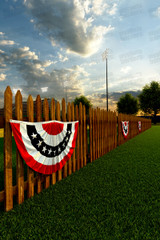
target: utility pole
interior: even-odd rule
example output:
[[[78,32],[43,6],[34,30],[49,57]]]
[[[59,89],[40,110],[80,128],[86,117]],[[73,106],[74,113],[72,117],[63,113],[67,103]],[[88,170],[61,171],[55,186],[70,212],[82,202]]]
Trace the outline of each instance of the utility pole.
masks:
[[[108,60],[107,56],[108,58],[108,53],[109,49],[107,49],[103,52],[102,57],[103,58],[101,59],[106,60],[106,106],[108,112]]]

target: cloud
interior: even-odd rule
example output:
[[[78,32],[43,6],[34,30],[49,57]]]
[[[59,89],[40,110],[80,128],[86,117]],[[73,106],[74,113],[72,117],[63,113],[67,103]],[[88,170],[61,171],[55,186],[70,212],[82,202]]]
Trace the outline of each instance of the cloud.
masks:
[[[62,62],[68,61],[68,57],[63,56],[61,53],[58,53],[58,57],[61,63]]]
[[[0,81],[4,81],[6,78],[6,74],[1,73],[0,76]]]
[[[92,1],[93,3],[91,10],[97,15],[102,15],[104,11],[108,8],[108,4],[104,2],[106,1],[102,0],[98,0],[100,1],[94,0]]]
[[[3,36],[5,34],[2,32],[0,32],[0,36]]]
[[[0,66],[3,71],[8,71],[10,70],[15,73],[16,70],[16,79],[20,78],[20,79],[17,85],[14,81],[14,76],[12,76],[12,81],[10,84],[13,89],[20,88],[23,92],[24,100],[30,93],[34,97],[39,94],[41,94],[41,98],[46,97],[46,91],[47,93],[47,97],[53,97],[56,99],[60,100],[64,97],[66,93],[66,88],[68,93],[68,100],[74,100],[75,97],[84,93],[83,87],[80,83],[80,79],[86,77],[87,73],[83,67],[76,65],[71,68],[53,69],[50,73],[45,69],[55,62],[49,60],[41,61],[36,53],[36,52],[30,50],[29,46],[19,47],[18,49],[17,45],[9,48],[5,51],[1,50],[0,53]],[[6,74],[1,72],[0,77],[0,81],[6,80]],[[7,66],[7,70],[3,68]]]
[[[29,0],[24,2],[25,5],[29,12],[35,20],[34,24],[39,31],[44,33],[51,42],[53,46],[61,44],[69,52],[73,52],[78,54],[82,56],[89,56],[97,51],[103,38],[103,36],[114,29],[112,26],[103,26],[94,24],[94,19],[97,15],[101,15],[108,6],[103,0],[97,1],[98,0],[89,1],[75,0],[71,1],[61,0],[49,0],[47,1],[39,0],[38,5],[36,0]],[[87,13],[91,13],[88,17]]]
[[[8,40],[0,40],[0,45],[4,46],[7,45],[14,45],[16,43],[14,41]]]
[[[115,2],[111,8],[107,10],[107,13],[112,16],[116,14],[118,9],[118,7],[116,3]]]
[[[131,69],[131,67],[129,66],[125,66],[127,67],[122,67],[120,71],[125,74],[129,73]]]
[[[153,12],[153,15],[157,16],[155,17],[160,17],[160,8],[159,6],[156,10],[156,11]]]

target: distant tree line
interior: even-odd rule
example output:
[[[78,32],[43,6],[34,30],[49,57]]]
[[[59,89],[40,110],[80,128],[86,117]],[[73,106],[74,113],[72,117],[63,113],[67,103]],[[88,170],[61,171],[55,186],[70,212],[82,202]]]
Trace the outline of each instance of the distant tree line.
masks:
[[[153,116],[153,120],[155,124],[156,122],[156,117],[160,110],[160,83],[156,82],[157,81],[153,81],[149,84],[151,85],[145,85],[142,90],[142,91],[138,96],[138,98],[133,97],[130,93],[129,95],[128,93],[122,96],[117,103],[117,109],[118,113],[135,114],[137,114],[138,110],[142,110],[145,114],[150,114]]]
[[[141,110],[146,114],[150,114],[152,117],[154,123],[156,123],[156,117],[157,115],[160,111],[160,83],[155,81],[152,81],[149,85],[145,85],[143,88],[141,93],[139,94],[137,98],[128,93],[120,97],[119,101],[117,103],[117,109],[118,113],[131,114],[137,114],[139,110]],[[88,115],[89,111],[89,107],[93,105],[91,103],[85,96],[81,95],[83,96],[77,97],[75,98],[74,103],[75,105],[79,105],[80,102],[84,105],[86,106],[86,111]]]

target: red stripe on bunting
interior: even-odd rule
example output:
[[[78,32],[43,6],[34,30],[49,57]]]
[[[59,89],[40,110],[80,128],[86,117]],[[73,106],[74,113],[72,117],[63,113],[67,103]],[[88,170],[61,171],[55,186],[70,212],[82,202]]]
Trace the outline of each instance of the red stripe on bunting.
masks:
[[[62,132],[64,125],[65,124],[55,122],[51,122],[51,123],[42,124],[43,129],[49,134],[52,135],[56,135]]]

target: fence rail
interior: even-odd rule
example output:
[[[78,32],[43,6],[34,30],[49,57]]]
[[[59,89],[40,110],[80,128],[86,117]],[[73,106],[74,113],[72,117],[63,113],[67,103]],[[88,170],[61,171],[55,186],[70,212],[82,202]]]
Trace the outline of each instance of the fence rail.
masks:
[[[119,145],[139,134],[137,122],[142,121],[142,132],[151,127],[151,120],[136,117],[130,115],[120,114],[116,117],[116,112],[107,111],[103,110],[90,108],[87,116],[85,107],[80,103],[79,107],[69,103],[66,106],[65,99],[62,99],[62,103],[56,102],[52,97],[50,104],[46,98],[42,101],[40,95],[37,96],[35,104],[31,95],[29,95],[27,102],[27,118],[23,113],[23,100],[20,91],[17,91],[15,98],[15,111],[13,111],[12,94],[10,87],[7,87],[4,96],[4,115],[0,117],[0,127],[4,129],[4,190],[0,191],[0,202],[4,202],[5,211],[10,211],[13,207],[13,196],[16,196],[17,202],[19,204],[23,203],[25,198],[25,193],[27,190],[27,198],[33,197],[35,193],[40,193],[43,189],[45,189],[71,174],[84,166],[89,162],[93,162],[98,158],[117,147]],[[33,122],[46,121],[51,120],[72,121],[79,120],[79,125],[76,143],[76,147],[72,156],[62,169],[51,175],[45,175],[35,172],[27,166],[27,180],[24,180],[24,171],[25,163],[22,158],[17,149],[16,150],[16,185],[13,186],[12,181],[13,176],[12,163],[13,159],[12,158],[12,131],[9,123],[10,119],[24,120]],[[122,134],[121,121],[125,121],[130,121],[129,136],[125,140]]]

